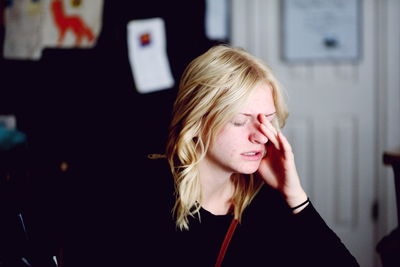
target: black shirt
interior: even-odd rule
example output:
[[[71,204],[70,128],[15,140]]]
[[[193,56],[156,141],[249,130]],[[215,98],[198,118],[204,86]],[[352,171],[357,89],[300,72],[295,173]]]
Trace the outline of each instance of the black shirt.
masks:
[[[325,223],[311,203],[298,214],[293,214],[279,193],[265,184],[244,212],[241,223],[237,227],[225,256],[222,266],[359,266],[356,260],[346,248],[337,236]],[[150,229],[145,236],[142,249],[150,253],[141,255],[146,257],[147,266],[155,266],[161,264],[165,266],[214,266],[222,243],[233,216],[229,215],[214,215],[201,207],[200,217],[189,217],[189,230],[180,230],[176,228],[171,212],[173,200],[173,193],[153,199],[159,204],[153,204],[153,210],[146,209],[152,220],[146,220],[146,227]],[[167,190],[173,187],[164,187],[160,188]],[[172,183],[172,177],[167,179]],[[170,175],[167,170],[166,176]]]

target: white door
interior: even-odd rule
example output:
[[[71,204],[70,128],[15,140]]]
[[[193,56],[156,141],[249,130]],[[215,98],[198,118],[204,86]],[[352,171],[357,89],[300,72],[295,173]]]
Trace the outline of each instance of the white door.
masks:
[[[375,0],[364,0],[361,6],[361,60],[355,64],[343,63],[325,63],[289,64],[281,60],[280,20],[281,8],[279,0],[232,0],[232,44],[246,49],[260,57],[271,66],[287,93],[289,109],[291,113],[284,131],[287,135],[294,149],[297,165],[305,188],[315,206],[327,223],[337,234],[363,267],[373,266],[376,259],[374,232],[374,224],[371,214],[375,193],[374,181],[377,172],[376,141],[377,134],[376,125],[377,113],[376,100],[377,71],[376,44],[376,23]]]

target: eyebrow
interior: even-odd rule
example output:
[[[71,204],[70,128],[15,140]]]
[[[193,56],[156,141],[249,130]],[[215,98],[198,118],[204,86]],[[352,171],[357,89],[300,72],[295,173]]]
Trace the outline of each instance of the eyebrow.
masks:
[[[254,115],[247,113],[239,113],[246,116],[252,117]],[[273,113],[267,114],[263,114],[267,117],[268,117],[273,115],[277,112],[275,111]]]

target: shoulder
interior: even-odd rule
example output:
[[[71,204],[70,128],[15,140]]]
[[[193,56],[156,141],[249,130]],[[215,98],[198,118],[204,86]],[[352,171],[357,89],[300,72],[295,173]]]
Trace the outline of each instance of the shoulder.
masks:
[[[287,220],[291,213],[291,212],[285,201],[279,192],[266,184],[264,184],[246,209],[244,213],[243,219],[243,223],[254,221],[256,221],[262,224],[267,222],[269,224],[275,221],[279,224]]]
[[[161,182],[173,182],[172,176],[168,162],[164,155],[160,154],[146,154],[141,157],[139,163],[135,167],[138,174],[148,181],[160,183]],[[149,180],[153,178],[155,180]]]
[[[271,210],[283,210],[287,211],[288,207],[285,201],[280,193],[276,190],[272,188],[268,185],[264,183],[260,190],[254,198],[251,205],[256,206],[254,207],[259,208]]]
[[[142,204],[146,206],[146,208],[152,209],[160,205],[164,208],[170,210],[171,203],[173,203],[174,195],[174,182],[167,159],[164,157],[158,157],[153,155],[161,155],[159,154],[151,154],[143,156],[136,168],[137,175],[136,176],[139,192],[136,192],[142,196]]]
[[[174,192],[174,181],[169,166],[168,161],[164,158],[160,157],[156,158],[146,155],[145,159],[142,160],[139,167],[140,171],[140,175],[136,178],[141,180],[140,182],[141,186],[138,187],[135,193],[140,194],[141,198],[140,204],[147,218],[146,223],[148,226],[152,226],[152,228],[163,228],[163,224],[168,224],[172,219],[172,214],[171,212],[175,201]]]

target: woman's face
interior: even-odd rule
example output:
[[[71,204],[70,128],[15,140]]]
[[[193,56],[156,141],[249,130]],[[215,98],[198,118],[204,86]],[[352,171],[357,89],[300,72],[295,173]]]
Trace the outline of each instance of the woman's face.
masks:
[[[271,121],[276,115],[276,111],[272,94],[272,90],[267,83],[257,86],[250,96],[248,101],[239,112],[234,116],[232,120],[227,123],[218,134],[206,154],[205,161],[213,167],[221,171],[229,173],[235,173],[250,174],[256,172],[258,168],[265,151],[265,145],[269,139],[260,131],[260,122],[258,119],[259,114],[266,116]]]

